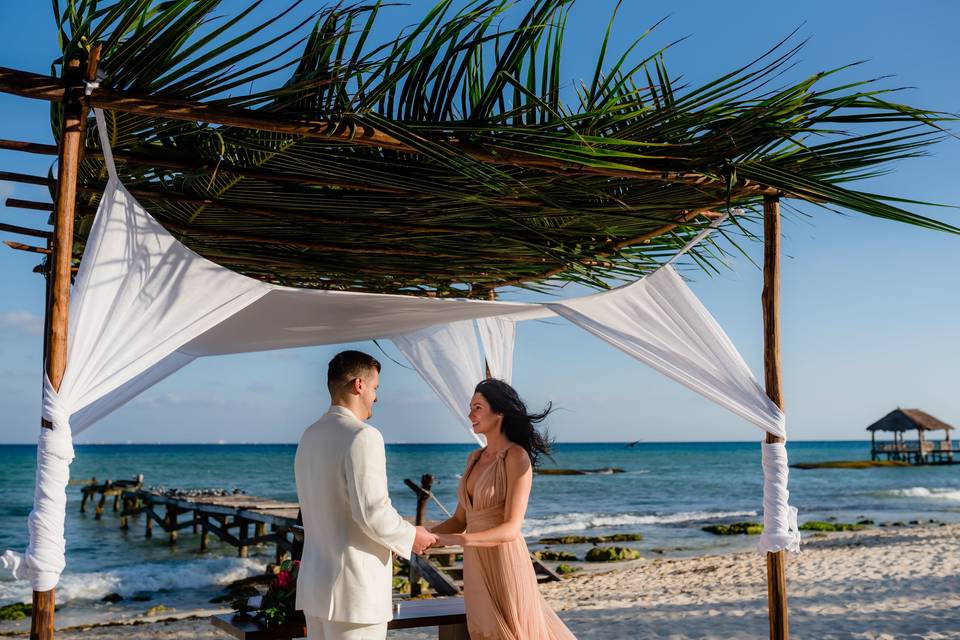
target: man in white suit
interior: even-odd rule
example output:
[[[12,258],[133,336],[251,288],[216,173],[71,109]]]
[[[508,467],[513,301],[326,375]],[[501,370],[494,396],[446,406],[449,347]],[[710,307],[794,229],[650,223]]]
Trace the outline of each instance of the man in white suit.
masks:
[[[345,351],[332,358],[328,368],[328,385],[332,408],[305,431],[298,445],[295,462],[296,483],[305,532],[304,547],[298,576],[296,606],[305,613],[309,640],[383,640],[388,622],[392,619],[392,552],[408,559],[412,551],[418,554],[437,541],[434,535],[405,521],[392,506],[388,493],[384,441],[378,430],[362,421],[370,419],[379,381],[380,362],[360,351]]]

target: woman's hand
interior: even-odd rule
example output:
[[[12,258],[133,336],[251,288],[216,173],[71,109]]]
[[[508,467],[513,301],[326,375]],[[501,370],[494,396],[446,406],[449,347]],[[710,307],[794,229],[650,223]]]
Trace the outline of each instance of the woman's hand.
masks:
[[[456,546],[462,546],[464,541],[464,535],[455,533],[451,534],[447,533],[442,533],[438,535],[438,540],[435,546],[443,547]]]

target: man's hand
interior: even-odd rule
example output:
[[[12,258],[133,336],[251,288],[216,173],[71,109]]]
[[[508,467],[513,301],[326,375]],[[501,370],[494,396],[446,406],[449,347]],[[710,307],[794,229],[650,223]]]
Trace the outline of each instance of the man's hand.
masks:
[[[437,536],[429,532],[422,526],[416,526],[416,533],[412,549],[414,553],[421,554],[427,549],[437,543]]]

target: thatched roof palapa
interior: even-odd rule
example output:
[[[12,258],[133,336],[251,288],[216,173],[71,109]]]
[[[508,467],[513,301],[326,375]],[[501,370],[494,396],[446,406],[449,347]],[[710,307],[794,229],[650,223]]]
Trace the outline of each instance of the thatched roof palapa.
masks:
[[[953,430],[952,426],[918,409],[902,409],[898,408],[866,428],[872,432],[880,431],[899,432],[917,430],[922,431]]]

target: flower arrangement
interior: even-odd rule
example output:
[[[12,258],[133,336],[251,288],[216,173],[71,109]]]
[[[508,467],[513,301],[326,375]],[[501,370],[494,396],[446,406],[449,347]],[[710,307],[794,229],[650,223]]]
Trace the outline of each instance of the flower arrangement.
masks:
[[[268,627],[276,627],[293,620],[296,612],[296,588],[300,561],[287,559],[278,565],[272,567],[275,577],[267,592],[263,597],[256,617],[264,620]]]

